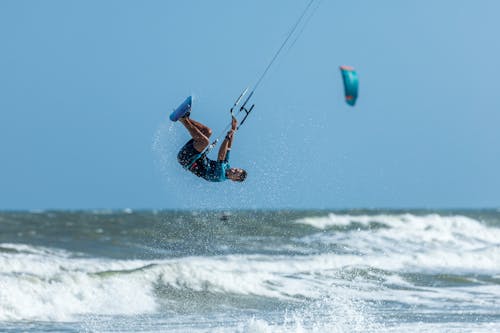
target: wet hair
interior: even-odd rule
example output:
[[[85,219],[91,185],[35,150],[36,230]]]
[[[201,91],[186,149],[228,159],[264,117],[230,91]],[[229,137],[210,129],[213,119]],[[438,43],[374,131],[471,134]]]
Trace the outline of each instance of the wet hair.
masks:
[[[247,175],[247,171],[243,169],[242,170],[241,168],[242,172],[240,175],[240,179],[237,181],[242,182],[246,179]]]

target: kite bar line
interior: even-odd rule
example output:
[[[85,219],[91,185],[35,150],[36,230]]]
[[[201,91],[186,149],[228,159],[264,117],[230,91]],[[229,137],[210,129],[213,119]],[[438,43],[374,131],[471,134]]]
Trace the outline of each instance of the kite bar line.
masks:
[[[243,104],[240,108],[240,112],[244,111],[246,114],[242,121],[239,126],[241,126],[255,106],[253,103],[248,109],[246,106],[252,96],[261,83],[264,78],[290,39],[297,29],[312,5],[315,0],[310,0],[298,19],[297,20],[292,27],[289,33],[279,48],[276,52],[267,66],[257,81],[255,85]],[[295,40],[292,45],[293,46],[296,40]],[[304,23],[307,24],[308,20]],[[296,37],[298,38],[300,35]]]
[[[281,52],[288,41],[296,30],[300,23],[311,6],[315,0],[310,0],[308,4],[298,19],[293,26],[290,32],[279,48],[266,68],[258,80],[244,104],[245,105],[253,94],[254,92],[260,84],[263,79]]]
[[[298,19],[297,20],[292,27],[291,30],[279,48],[276,52],[267,66],[257,81],[252,90],[247,97],[244,102],[241,106],[237,114],[245,111],[245,115],[242,119],[237,129],[238,130],[243,124],[247,118],[254,108],[255,104],[253,104],[247,108],[247,104],[250,100],[256,90],[259,86],[266,75],[290,39],[297,29],[311,7],[315,0],[310,0]],[[231,124],[229,124],[215,140],[207,147],[203,153],[205,156],[209,152],[216,146],[218,142],[220,137],[230,128]],[[238,97],[233,105],[230,110],[231,116],[235,116],[234,110],[239,104],[242,99],[248,91],[247,87]],[[295,43],[300,35],[300,33],[290,47],[291,48]],[[308,18],[303,28],[304,29],[309,20]],[[318,9],[316,7],[314,10]],[[310,18],[313,13],[311,13]]]

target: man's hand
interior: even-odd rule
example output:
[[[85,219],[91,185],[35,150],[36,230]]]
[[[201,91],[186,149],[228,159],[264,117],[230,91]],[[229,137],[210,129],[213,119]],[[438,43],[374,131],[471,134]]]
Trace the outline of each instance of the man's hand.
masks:
[[[238,122],[237,119],[233,116],[232,115],[232,119],[231,126],[233,131],[236,131],[237,129]]]

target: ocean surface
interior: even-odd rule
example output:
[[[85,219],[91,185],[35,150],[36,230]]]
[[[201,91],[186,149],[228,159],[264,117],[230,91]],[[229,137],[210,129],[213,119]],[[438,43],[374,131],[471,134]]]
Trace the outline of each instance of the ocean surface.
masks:
[[[478,211],[155,211],[53,211],[0,213],[0,332],[406,332],[500,332],[500,211]]]

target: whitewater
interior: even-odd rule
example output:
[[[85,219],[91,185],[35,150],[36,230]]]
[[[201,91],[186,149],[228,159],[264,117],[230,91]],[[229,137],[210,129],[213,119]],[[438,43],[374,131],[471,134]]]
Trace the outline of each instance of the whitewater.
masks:
[[[0,213],[0,332],[324,332],[500,332],[500,212],[492,210],[458,211],[125,211],[52,211]]]

